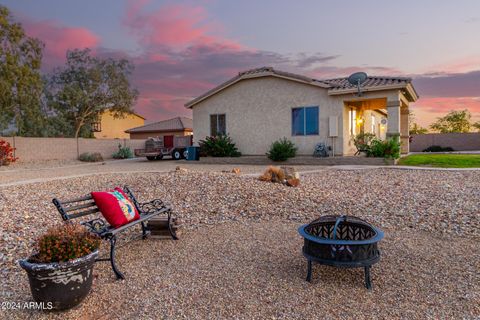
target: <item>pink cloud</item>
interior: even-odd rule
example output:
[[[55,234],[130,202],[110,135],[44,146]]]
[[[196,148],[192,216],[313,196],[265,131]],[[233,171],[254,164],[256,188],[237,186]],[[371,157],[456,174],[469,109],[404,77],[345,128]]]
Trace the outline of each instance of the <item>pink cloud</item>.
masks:
[[[201,44],[221,43],[226,47],[233,49],[238,49],[243,47],[232,41],[213,35],[218,26],[212,22],[208,22],[208,15],[205,9],[201,7],[182,4],[170,4],[164,5],[157,9],[152,11],[145,12],[144,8],[150,2],[145,0],[138,2],[139,1],[128,0],[127,12],[123,20],[124,25],[128,27],[132,34],[138,37],[140,41],[144,46],[151,47],[162,47],[166,46],[170,47],[179,48]]]
[[[480,97],[432,97],[428,98],[422,98],[412,105],[412,109],[419,124],[426,127],[436,120],[437,117],[440,117],[453,110],[457,111],[466,109],[469,110],[474,121],[480,120]]]
[[[452,61],[439,65],[432,66],[428,68],[426,74],[430,73],[433,74],[444,74],[461,73],[465,73],[473,71],[478,69],[480,65],[480,56],[468,56],[454,61]]]
[[[45,44],[43,64],[49,67],[61,64],[65,61],[65,57],[67,50],[77,48],[95,48],[100,42],[100,38],[87,28],[77,27],[69,27],[50,20],[40,21],[24,20],[22,23],[28,35],[39,39]]]
[[[420,107],[426,111],[434,113],[445,113],[451,110],[458,110],[467,109],[473,114],[478,114],[480,117],[480,97],[447,97],[449,98],[441,97],[434,97],[430,98],[422,98],[415,103],[415,107]]]

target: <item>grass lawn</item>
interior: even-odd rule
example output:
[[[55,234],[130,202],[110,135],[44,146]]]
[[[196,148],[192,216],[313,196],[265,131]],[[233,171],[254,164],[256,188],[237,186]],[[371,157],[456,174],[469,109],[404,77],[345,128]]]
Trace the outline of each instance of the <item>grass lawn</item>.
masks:
[[[469,168],[480,167],[480,155],[474,154],[415,154],[400,159],[398,165],[417,166],[429,166],[434,167],[457,168]]]

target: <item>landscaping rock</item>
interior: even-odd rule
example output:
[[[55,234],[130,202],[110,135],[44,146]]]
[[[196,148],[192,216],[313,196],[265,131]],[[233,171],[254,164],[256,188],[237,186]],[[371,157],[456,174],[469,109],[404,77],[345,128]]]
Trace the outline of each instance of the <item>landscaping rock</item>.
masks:
[[[242,319],[309,319],[321,317],[328,319],[476,319],[480,315],[479,256],[480,223],[479,216],[480,190],[480,171],[430,171],[383,169],[345,170],[331,169],[312,174],[302,174],[301,184],[292,189],[278,183],[266,183],[253,177],[204,171],[198,172],[192,169],[186,174],[138,173],[104,174],[23,185],[0,187],[0,275],[2,279],[1,301],[32,302],[27,278],[16,261],[31,254],[33,240],[51,226],[64,223],[50,200],[56,196],[65,199],[81,196],[92,190],[106,190],[116,186],[129,185],[140,202],[160,198],[172,205],[173,215],[182,221],[182,235],[178,241],[150,239],[142,240],[140,227],[125,232],[118,241],[117,264],[126,277],[125,281],[116,281],[108,261],[95,264],[93,291],[79,307],[62,313],[44,313],[32,310],[1,310],[0,317],[6,319],[68,319],[89,318],[128,319],[136,318],[201,319],[237,318]],[[338,269],[314,264],[312,284],[305,282],[306,262],[301,252],[303,242],[296,229],[319,216],[329,214],[350,214],[364,219],[385,231],[385,239],[379,244],[382,260],[372,268],[373,290],[368,292],[363,288],[362,269]],[[102,257],[108,257],[108,246],[105,241],[101,251]]]

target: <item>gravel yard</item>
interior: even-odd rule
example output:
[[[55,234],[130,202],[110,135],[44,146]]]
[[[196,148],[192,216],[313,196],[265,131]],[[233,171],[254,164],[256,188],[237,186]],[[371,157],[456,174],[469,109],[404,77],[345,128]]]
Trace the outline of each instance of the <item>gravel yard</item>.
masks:
[[[179,241],[153,239],[124,241],[117,254],[120,269],[128,279],[116,282],[108,262],[96,264],[93,291],[79,307],[64,313],[43,313],[36,311],[1,311],[0,318],[51,318],[60,319],[125,318],[238,318],[359,319],[368,318],[451,319],[480,317],[480,171],[433,171],[374,169],[345,171],[331,169],[302,176],[302,185],[297,188],[257,181],[253,178],[227,173],[204,172],[144,173],[108,174],[0,188],[1,273],[2,281],[1,301],[31,301],[27,277],[15,261],[30,254],[32,240],[50,226],[61,223],[61,217],[50,202],[53,197],[67,198],[124,184],[130,185],[141,201],[159,197],[171,203],[184,226]],[[344,213],[359,216],[383,229],[387,235],[380,245],[382,260],[372,268],[373,289],[370,293],[363,287],[363,269],[343,270],[315,265],[312,284],[305,282],[306,262],[301,253],[302,240],[295,229],[319,215]]]

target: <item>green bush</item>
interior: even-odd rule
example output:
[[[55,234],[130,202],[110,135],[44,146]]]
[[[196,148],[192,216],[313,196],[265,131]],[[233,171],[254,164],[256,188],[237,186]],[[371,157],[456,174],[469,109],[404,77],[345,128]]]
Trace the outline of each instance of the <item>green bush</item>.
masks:
[[[391,138],[383,141],[378,139],[374,139],[371,141],[368,151],[366,149],[367,157],[381,157],[385,158],[398,159],[400,156],[400,144],[397,138]]]
[[[454,149],[450,147],[443,147],[435,145],[433,145],[423,150],[423,152],[449,152],[454,151]]]
[[[111,156],[115,159],[127,159],[135,157],[132,151],[129,147],[122,147],[122,146],[120,143],[118,146],[118,151]]]
[[[358,152],[358,153],[363,152],[367,153],[371,146],[373,140],[377,139],[376,138],[375,134],[369,133],[362,133],[364,132],[357,134],[353,139],[354,144]]]
[[[86,152],[81,154],[80,155],[78,159],[81,161],[86,162],[96,162],[103,161],[103,158],[101,154],[97,152],[93,153],[90,153]]]
[[[285,137],[283,138],[272,143],[272,144],[269,151],[266,155],[268,156],[268,158],[274,161],[284,161],[288,159],[288,158],[292,158],[295,157],[297,149],[294,143],[286,138]]]
[[[202,156],[223,157],[238,157],[242,155],[238,150],[235,144],[232,140],[230,136],[228,135],[223,135],[207,137],[199,142],[200,148],[200,153]]]

